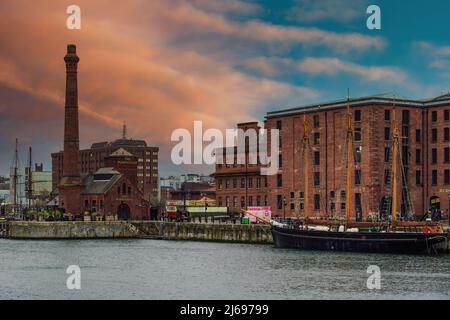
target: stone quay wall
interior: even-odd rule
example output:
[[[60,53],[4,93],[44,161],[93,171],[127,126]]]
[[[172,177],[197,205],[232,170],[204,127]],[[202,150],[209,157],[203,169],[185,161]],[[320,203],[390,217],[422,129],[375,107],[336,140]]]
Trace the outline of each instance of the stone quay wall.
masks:
[[[140,232],[144,237],[155,238],[170,240],[185,240],[202,241],[225,242],[251,243],[260,244],[272,244],[273,242],[269,225],[252,225],[230,224],[212,224],[167,222],[155,221],[146,221],[144,222],[131,222]]]
[[[120,238],[133,238],[138,236],[139,232],[132,224],[122,221],[96,222],[84,222],[80,221],[74,222],[43,222],[9,221],[8,238],[13,239],[41,239],[45,240],[68,239],[97,239]]]
[[[8,224],[8,233],[6,237],[13,239],[39,239],[46,240],[69,239],[97,239],[120,238],[139,238],[173,240],[183,240],[248,243],[272,244],[272,237],[270,231],[270,227],[266,225],[214,224],[165,222],[161,221],[135,221],[131,222],[119,221],[97,222],[42,222],[10,221]]]

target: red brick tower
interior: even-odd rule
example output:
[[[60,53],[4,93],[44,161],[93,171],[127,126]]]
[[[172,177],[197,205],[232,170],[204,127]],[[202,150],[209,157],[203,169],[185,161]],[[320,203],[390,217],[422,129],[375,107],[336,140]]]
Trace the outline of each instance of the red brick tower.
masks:
[[[76,53],[76,46],[72,44],[67,46],[67,54],[64,59],[66,66],[66,86],[65,109],[64,140],[63,171],[63,176],[59,185],[60,203],[67,213],[78,214],[82,212],[81,201],[81,194],[83,187],[81,181],[79,163],[78,159],[79,153],[79,136],[78,113],[77,69],[79,58]]]

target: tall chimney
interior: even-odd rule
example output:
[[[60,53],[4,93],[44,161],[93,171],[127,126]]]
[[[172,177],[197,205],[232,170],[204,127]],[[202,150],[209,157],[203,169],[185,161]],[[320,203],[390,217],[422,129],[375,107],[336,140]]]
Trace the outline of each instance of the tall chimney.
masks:
[[[76,53],[76,46],[70,43],[67,47],[67,53],[64,59],[66,66],[66,85],[65,108],[64,135],[63,170],[63,176],[59,186],[61,206],[69,213],[76,214],[81,213],[81,193],[82,189],[80,173],[79,156],[79,137],[78,104],[77,70],[79,59]]]
[[[78,99],[77,76],[77,69],[79,58],[76,53],[76,45],[68,45],[67,50],[67,54],[64,59],[66,66],[66,85],[65,108],[64,142],[64,156],[63,177],[76,180],[80,180],[80,171],[78,159],[79,147],[79,135],[78,112]]]

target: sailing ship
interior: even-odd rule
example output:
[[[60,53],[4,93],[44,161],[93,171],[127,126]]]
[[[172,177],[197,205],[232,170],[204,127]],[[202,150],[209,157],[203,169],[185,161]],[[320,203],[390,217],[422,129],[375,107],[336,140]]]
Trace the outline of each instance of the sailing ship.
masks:
[[[309,195],[308,191],[309,179],[309,156],[307,151],[310,147],[308,126],[306,114],[304,114],[303,162],[304,166],[304,216],[297,225],[287,225],[273,220],[264,222],[271,224],[273,240],[276,247],[309,250],[319,250],[349,252],[381,253],[416,254],[437,254],[441,245],[448,239],[448,234],[444,232],[440,224],[429,219],[425,221],[399,221],[397,214],[397,176],[401,168],[399,150],[401,137],[396,121],[394,100],[392,119],[392,141],[391,150],[392,154],[391,171],[392,186],[391,191],[391,197],[386,197],[389,202],[387,206],[390,211],[390,218],[367,222],[352,220],[350,215],[351,175],[351,164],[354,134],[349,96],[347,96],[347,114],[346,163],[346,193],[345,218],[326,219],[309,217],[307,210],[309,206]],[[245,211],[246,213],[252,216],[251,212]]]

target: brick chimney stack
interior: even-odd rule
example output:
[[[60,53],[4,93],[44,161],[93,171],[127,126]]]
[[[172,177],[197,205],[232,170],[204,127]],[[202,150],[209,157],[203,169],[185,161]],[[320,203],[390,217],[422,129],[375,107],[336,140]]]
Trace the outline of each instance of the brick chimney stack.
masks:
[[[69,213],[76,214],[81,213],[81,193],[82,189],[78,156],[79,158],[79,132],[78,109],[77,67],[80,60],[76,53],[76,46],[70,43],[67,48],[67,53],[64,59],[66,66],[66,85],[65,108],[64,137],[63,170],[63,176],[59,187],[60,193],[60,205]]]

